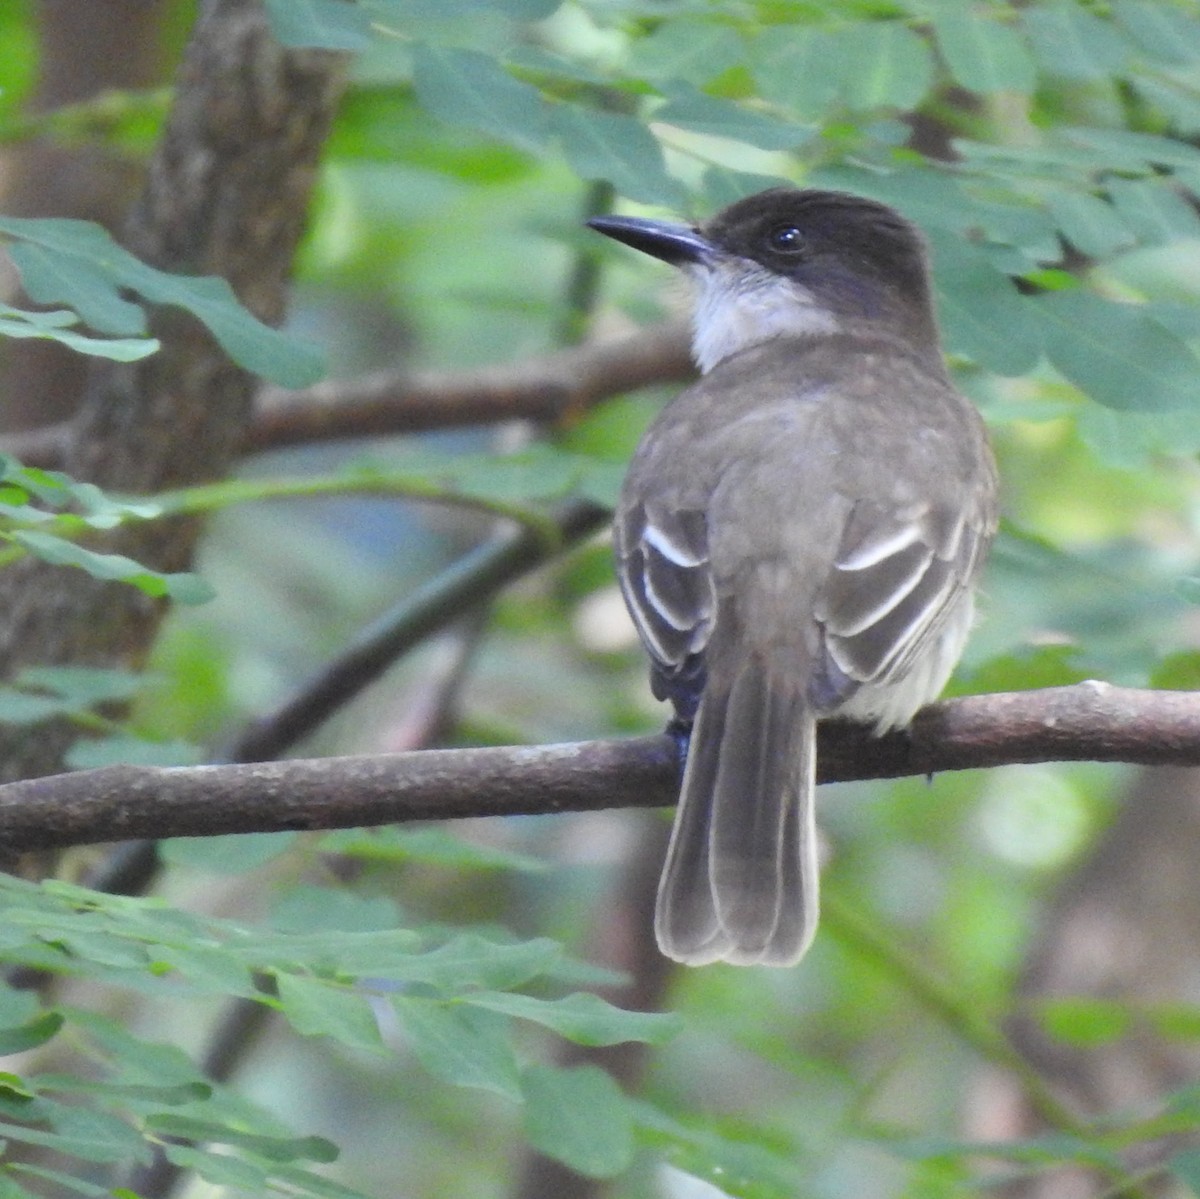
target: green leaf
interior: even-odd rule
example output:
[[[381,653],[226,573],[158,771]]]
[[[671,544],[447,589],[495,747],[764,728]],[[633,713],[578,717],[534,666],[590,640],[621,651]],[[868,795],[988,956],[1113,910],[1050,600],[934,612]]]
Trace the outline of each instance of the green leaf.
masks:
[[[1144,1013],[1148,1022],[1156,1034],[1164,1038],[1179,1041],[1193,1041],[1200,1040],[1200,1008],[1196,1004],[1159,1004],[1147,1009]]]
[[[940,7],[931,14],[941,52],[956,82],[970,91],[985,95],[1008,91],[1031,94],[1036,82],[1036,70],[1024,40],[1010,25],[998,19],[999,10],[992,8],[976,10],[964,6]]]
[[[185,1170],[193,1171],[204,1180],[216,1186],[238,1188],[257,1194],[269,1193],[268,1181],[271,1173],[264,1167],[226,1153],[217,1153],[203,1148],[166,1142],[163,1151],[168,1160]]]
[[[1060,147],[1070,147],[1084,152],[1089,170],[1096,171],[1107,165],[1110,169],[1138,171],[1149,175],[1154,167],[1200,168],[1200,150],[1183,140],[1145,132],[1087,126],[1064,126],[1059,128],[1055,139]]]
[[[589,460],[562,451],[551,445],[538,444],[514,453],[446,456],[439,461],[431,460],[426,468],[427,476],[435,485],[439,482],[458,495],[507,502],[560,498],[571,492],[577,484],[582,471],[590,465]]]
[[[370,0],[372,7],[379,9],[385,17],[397,22],[419,20],[470,19],[482,10],[499,12],[516,21],[537,21],[551,15],[561,6],[562,0]]]
[[[466,0],[474,8],[497,8],[515,20],[524,21],[535,21],[544,19],[554,13],[561,7],[563,0]],[[435,8],[440,6],[445,0],[428,0]]]
[[[544,938],[514,942],[495,942],[473,933],[463,933],[430,952],[412,955],[401,965],[397,976],[408,982],[421,982],[449,992],[457,992],[471,987],[505,989],[519,986],[556,965],[563,953],[557,942]]]
[[[194,573],[163,573],[152,570],[123,555],[102,554],[56,536],[36,531],[14,530],[9,536],[37,557],[52,564],[79,567],[98,579],[125,582],[154,597],[168,596],[178,602],[189,604],[200,604],[212,599],[215,593],[211,586]]]
[[[880,108],[913,109],[923,100],[933,81],[934,67],[932,54],[925,41],[900,21],[858,22],[841,32],[848,45],[846,52],[854,67],[843,79],[843,93],[846,103],[853,109],[864,111]]]
[[[1200,364],[1187,344],[1155,321],[1138,305],[1114,303],[1081,291],[1066,291],[1035,297],[1031,301],[1043,319],[1042,330],[1048,356],[1057,370],[1097,401],[1114,408],[1155,412],[1195,405],[1200,394]]]
[[[1175,64],[1186,64],[1200,58],[1200,24],[1184,8],[1164,3],[1160,0],[1116,0],[1112,10],[1117,22],[1127,31],[1142,50],[1164,62]]]
[[[451,125],[465,126],[528,151],[539,152],[544,148],[548,133],[548,121],[545,103],[536,89],[512,77],[494,58],[476,51],[420,44],[413,48],[413,83],[418,100],[431,115]]]
[[[1124,469],[1140,470],[1146,467],[1150,458],[1163,454],[1174,456],[1200,451],[1200,413],[1193,404],[1165,412],[1152,412],[1120,410],[1097,403],[1083,405],[1076,415],[1076,425],[1085,442],[1102,462]]]
[[[204,1081],[198,1070],[183,1051],[174,1045],[155,1043],[137,1038],[115,1020],[78,1008],[67,1008],[63,1011],[74,1028],[82,1029],[103,1053],[104,1057],[113,1061],[124,1079],[132,1082],[156,1085],[188,1085]]]
[[[10,256],[20,272],[25,289],[36,302],[47,304],[63,301],[70,303],[88,325],[104,334],[143,334],[147,327],[145,313],[139,304],[116,293],[113,280],[122,265],[132,271],[142,265],[135,260],[125,261],[125,253],[103,230],[85,223],[62,220],[14,223],[9,219],[0,219],[0,231],[19,238],[24,233],[26,240],[9,245]],[[103,256],[110,253],[114,256],[110,263]]]
[[[1106,1148],[1067,1133],[1052,1133],[1044,1135],[1001,1141],[975,1141],[945,1137],[914,1137],[889,1141],[888,1148],[901,1157],[919,1160],[946,1158],[982,1157],[1011,1162],[1054,1165],[1069,1162],[1094,1165],[1106,1169],[1121,1168],[1116,1154]]]
[[[63,1018],[58,1012],[48,1011],[22,1025],[0,1028],[0,1056],[23,1052],[41,1045],[52,1039],[63,1025]]]
[[[702,182],[702,193],[715,209],[724,207],[740,199],[771,187],[790,184],[788,180],[778,176],[767,176],[755,173],[738,171],[718,165],[712,165],[705,170]]]
[[[668,102],[653,112],[654,121],[714,136],[724,137],[769,150],[793,150],[812,140],[816,134],[815,129],[774,119],[736,102],[710,96],[684,85],[673,85],[667,89]]]
[[[9,1167],[11,1170],[53,1183],[65,1192],[73,1192],[91,1199],[108,1199],[117,1193],[108,1188],[95,1185],[75,1176],[56,1170],[23,1162],[12,1162]],[[6,1189],[14,1184],[7,1177],[0,1179],[0,1199],[6,1199],[10,1195],[19,1194],[23,1196],[30,1194],[21,1188]]]
[[[1094,16],[1075,3],[1068,2],[1032,6],[1024,9],[1021,17],[1036,58],[1047,73],[1069,79],[1093,82],[1104,80],[1124,66],[1127,60],[1129,47],[1120,34],[1110,23]]]
[[[1041,1001],[1037,1005],[1036,1014],[1041,1025],[1050,1036],[1066,1044],[1081,1046],[1096,1046],[1110,1043],[1128,1034],[1132,1026],[1132,1015],[1128,1005],[1113,1001],[1090,998],[1061,998]]]
[[[271,923],[277,930],[300,932],[324,929],[340,931],[365,932],[394,929],[400,922],[399,908],[393,899],[386,896],[362,896],[346,890],[304,885],[289,889],[271,908]]]
[[[56,697],[34,695],[5,687],[0,687],[0,723],[11,725],[31,725],[40,723],[56,716],[71,714],[77,710],[73,704]]]
[[[1184,84],[1169,78],[1155,77],[1143,74],[1132,81],[1136,91],[1144,101],[1162,114],[1170,125],[1182,136],[1195,137],[1200,130],[1200,98]]]
[[[30,990],[11,987],[0,980],[0,1027],[9,1027],[31,1021],[41,1013],[42,1008],[36,993]]]
[[[1083,254],[1094,257],[1106,257],[1135,243],[1136,235],[1112,204],[1089,193],[1056,189],[1047,199],[1057,225],[1064,237]]]
[[[443,1002],[415,997],[395,996],[392,1001],[419,1061],[433,1075],[452,1084],[487,1090],[517,1101],[522,1093],[515,1056],[508,1040],[509,1022],[501,1015],[476,1009],[450,1006]]]
[[[0,1136],[9,1140],[54,1149],[86,1161],[102,1163],[123,1162],[146,1163],[150,1157],[149,1149],[139,1134],[122,1120],[99,1111],[54,1103],[48,1106],[48,1115],[54,1131],[46,1131],[0,1120]]]
[[[310,1195],[318,1199],[372,1199],[364,1193],[341,1184],[320,1174],[291,1165],[284,1164],[275,1167],[272,1171],[272,1178],[293,1188],[301,1195]]]
[[[673,1014],[633,1012],[620,1009],[591,993],[576,993],[556,1000],[548,1000],[511,992],[468,993],[464,998],[467,1003],[537,1023],[576,1043],[592,1046],[609,1045],[632,1041],[660,1044],[677,1035],[682,1030],[682,1020]]]
[[[222,945],[193,943],[195,944],[163,944],[155,947],[153,968],[157,971],[168,969],[187,982],[188,993],[195,994],[256,997],[260,994],[248,967]]]
[[[552,116],[553,129],[559,136],[568,164],[583,179],[609,181],[618,192],[637,202],[681,208],[686,198],[681,185],[667,174],[662,147],[650,131],[638,120],[621,114],[600,112],[568,104],[557,106]]]
[[[543,874],[549,867],[545,861],[487,844],[477,844],[464,840],[443,827],[409,828],[387,826],[368,830],[338,830],[322,839],[319,847],[322,852],[350,856],[366,861],[399,862],[413,861],[457,869],[501,869]]]
[[[1021,646],[1017,651],[990,658],[970,672],[958,671],[953,686],[953,694],[973,694],[1009,691],[1033,690],[1076,683],[1086,678],[1086,672],[1074,661],[1080,654],[1079,647],[1068,645]]]
[[[63,310],[40,312],[22,310],[0,303],[0,335],[16,338],[38,338],[58,341],[72,349],[94,356],[124,362],[140,360],[160,349],[160,341],[152,338],[94,338],[64,327],[78,323],[78,314]]]
[[[371,41],[370,18],[364,6],[349,0],[265,0],[267,12],[273,34],[280,43],[289,48],[309,47],[356,52],[365,48]]]
[[[662,21],[652,32],[633,43],[626,65],[627,72],[635,77],[663,84],[674,84],[682,81],[701,86],[740,63],[747,49],[738,33],[728,25],[712,21],[693,21],[684,19]]]
[[[125,701],[134,698],[145,684],[145,676],[124,670],[69,666],[42,666],[25,668],[17,676],[14,683],[20,687],[41,689],[53,693],[81,709],[88,708],[100,703],[112,701]]]
[[[271,934],[258,929],[252,941],[231,943],[241,958],[255,969],[317,970],[355,977],[366,976],[397,981],[423,981],[426,954],[419,952],[420,938],[406,928],[364,933],[326,930],[310,934]]]
[[[760,94],[777,105],[814,120],[828,117],[828,108],[838,94],[848,73],[853,69],[851,46],[836,33],[798,24],[773,25],[758,37],[751,47],[750,66]]]
[[[184,308],[204,323],[225,351],[242,366],[285,387],[302,387],[317,381],[324,373],[323,357],[310,340],[302,340],[265,325],[240,304],[226,279],[173,275],[152,268],[124,250],[100,226],[77,220],[0,217],[0,232],[16,239],[8,248],[31,300],[45,304],[66,303],[76,310],[87,324],[99,332],[124,336],[144,334],[147,320],[141,307],[122,296],[122,289],[131,289],[146,301]]]
[[[280,1004],[284,1014],[295,1029],[305,1036],[328,1036],[353,1048],[377,1051],[383,1047],[376,1018],[366,997],[346,987],[303,976],[278,972],[276,979]]]
[[[1191,206],[1163,179],[1132,180],[1113,178],[1107,182],[1107,189],[1116,210],[1141,241],[1147,244],[1166,244],[1181,239],[1200,239],[1200,220]]]
[[[597,1066],[589,1065],[563,1069],[533,1064],[521,1073],[521,1087],[525,1098],[524,1125],[530,1143],[543,1154],[562,1162],[585,1177],[610,1178],[626,1170],[633,1160],[633,1125],[627,1100],[612,1078]]]
[[[171,1113],[153,1113],[145,1119],[147,1128],[162,1135],[235,1146],[245,1149],[271,1161],[288,1162],[303,1160],[326,1163],[337,1160],[338,1148],[325,1138],[313,1136],[294,1137],[286,1136],[273,1136],[243,1131],[219,1122]]]
[[[893,205],[931,234],[938,230],[949,231],[958,235],[971,226],[982,227],[982,217],[992,213],[979,207],[957,180],[947,173],[925,169],[900,169],[888,172],[869,170],[850,164],[839,163],[816,168],[810,175],[810,186],[850,191]]]
[[[811,1176],[813,1168],[792,1145],[780,1146],[773,1133],[758,1132],[759,1142],[748,1139],[756,1130],[740,1128],[733,1130],[709,1117],[696,1121],[694,1127],[683,1123],[645,1101],[629,1101],[640,1141],[669,1153],[672,1164],[707,1182],[722,1193],[756,1199],[790,1199],[805,1192],[805,1178]]]
[[[77,741],[66,754],[64,761],[72,770],[94,769],[109,765],[168,766],[199,765],[204,759],[203,751],[193,743],[176,740],[160,740],[129,734],[103,737],[90,737]]]
[[[948,347],[998,374],[1012,376],[1026,373],[1035,365],[1043,348],[1036,312],[1017,291],[1009,278],[994,268],[984,253],[962,240],[931,231],[930,239],[934,247],[934,274],[939,303],[939,313]]]
[[[160,854],[166,863],[225,875],[240,874],[257,869],[285,853],[294,845],[297,834],[285,831],[276,833],[240,834],[198,838],[174,838],[160,842]]]
[[[52,1094],[57,1092],[90,1096],[98,1103],[113,1106],[181,1106],[207,1100],[213,1095],[213,1085],[197,1082],[172,1086],[137,1085],[115,1081],[111,1078],[93,1079],[71,1075],[39,1074],[32,1080],[36,1085],[38,1094]]]
[[[1200,690],[1200,651],[1189,650],[1165,655],[1160,659],[1151,673],[1148,682],[1150,687],[1155,690]],[[1175,593],[1188,603],[1200,603],[1200,577],[1180,578],[1176,585]]]

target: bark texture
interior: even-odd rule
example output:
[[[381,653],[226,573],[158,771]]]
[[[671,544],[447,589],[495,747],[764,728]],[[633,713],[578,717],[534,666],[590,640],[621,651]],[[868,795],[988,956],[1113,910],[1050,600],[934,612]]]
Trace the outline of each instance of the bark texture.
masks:
[[[31,116],[95,100],[106,92],[140,90],[161,84],[165,74],[163,43],[169,5],[159,0],[107,0],[102,4],[81,4],[76,0],[40,0],[32,6],[39,44],[39,78],[26,107]],[[0,207],[9,214],[24,217],[61,217],[91,220],[110,230],[117,229],[138,191],[143,165],[134,155],[115,150],[102,139],[83,139],[65,144],[50,136],[39,136],[6,151],[0,164]],[[0,346],[0,429],[24,429],[66,419],[76,412],[85,383],[88,359],[52,341],[5,339]]]
[[[322,51],[285,51],[270,35],[260,0],[205,0],[178,74],[175,102],[123,240],[133,252],[156,267],[178,273],[224,275],[249,309],[266,322],[279,323],[285,311],[288,281],[324,139],[344,85],[346,57]],[[226,357],[206,331],[187,314],[156,312],[151,329],[164,343],[161,352],[139,363],[97,366],[90,374],[83,406],[72,426],[64,464],[70,474],[119,491],[136,492],[215,479],[227,473],[244,440],[256,380]],[[126,667],[141,666],[163,615],[163,606],[126,586],[98,582],[80,572],[26,561],[0,574],[0,606],[7,616],[0,634],[0,663],[7,678],[28,664],[62,663]],[[199,527],[190,520],[126,530],[105,547],[164,570],[187,569]],[[53,772],[75,733],[72,727],[56,724],[0,737],[0,778],[11,779]]]

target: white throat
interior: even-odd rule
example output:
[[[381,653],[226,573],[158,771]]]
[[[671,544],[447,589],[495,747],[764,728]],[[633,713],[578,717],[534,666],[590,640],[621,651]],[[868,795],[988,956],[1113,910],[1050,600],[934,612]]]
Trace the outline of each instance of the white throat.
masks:
[[[831,311],[819,305],[808,290],[795,282],[761,268],[749,269],[746,261],[717,261],[687,270],[697,288],[693,318],[692,353],[702,373],[706,373],[724,359],[755,344],[781,336],[802,336],[835,332],[839,322]]]

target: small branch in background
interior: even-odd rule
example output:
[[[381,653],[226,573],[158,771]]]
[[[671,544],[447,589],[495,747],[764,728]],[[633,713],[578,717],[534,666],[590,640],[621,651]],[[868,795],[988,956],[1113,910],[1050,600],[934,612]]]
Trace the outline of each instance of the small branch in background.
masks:
[[[586,502],[573,502],[561,509],[555,522],[562,538],[554,545],[525,528],[505,533],[483,544],[403,601],[366,630],[318,674],[273,713],[250,725],[230,748],[225,757],[232,762],[268,761],[281,755],[382,674],[401,655],[423,639],[468,614],[481,603],[491,598],[500,588],[601,528],[609,517],[604,509]]]
[[[261,395],[245,443],[246,452],[259,452],[299,443],[406,433],[519,420],[552,423],[584,411],[603,400],[655,384],[686,380],[694,375],[684,326],[669,322],[620,337],[595,341],[515,363],[459,372],[380,372],[350,381],[328,381],[302,391],[265,390]]]
[[[447,652],[446,658],[415,685],[404,701],[404,711],[388,725],[388,731],[382,739],[382,748],[387,752],[403,752],[422,749],[444,742],[457,723],[461,692],[490,621],[491,605],[484,603],[471,612],[443,638]]]
[[[353,827],[409,821],[670,805],[677,791],[677,760],[674,739],[664,735],[560,745],[422,751],[414,753],[183,768],[116,766],[0,785],[0,842],[14,852],[141,837],[204,836],[232,833]],[[1093,682],[1039,691],[964,697],[922,709],[910,729],[875,739],[861,727],[833,723],[821,729],[818,776],[821,782],[931,774],[941,771],[1049,761],[1086,760],[1148,764],[1200,764],[1200,693],[1136,691]]]
[[[574,255],[563,298],[562,309],[555,342],[561,345],[575,345],[583,339],[589,328],[599,293],[602,276],[599,253],[582,250]],[[589,218],[611,213],[617,193],[612,184],[599,179],[590,183],[585,191],[581,225]]]
[[[552,423],[585,411],[605,399],[656,384],[685,381],[694,375],[684,326],[667,322],[623,336],[587,343],[516,363],[460,372],[378,372],[348,381],[331,380],[297,392],[269,388],[260,393],[243,444],[243,453],[256,453],[299,444],[410,433],[521,420]],[[47,468],[60,467],[72,426],[61,424],[3,436],[0,449],[27,464]]]

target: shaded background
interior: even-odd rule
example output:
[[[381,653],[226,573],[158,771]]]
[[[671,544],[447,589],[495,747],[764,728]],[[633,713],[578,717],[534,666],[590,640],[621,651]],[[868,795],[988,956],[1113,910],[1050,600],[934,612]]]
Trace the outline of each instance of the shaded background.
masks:
[[[399,5],[355,64],[326,149],[297,266],[291,325],[327,347],[333,376],[509,363],[677,312],[683,297],[667,272],[592,243],[580,220],[615,197],[700,214],[774,177],[879,187],[931,232],[954,366],[990,421],[1004,480],[1006,526],[987,576],[979,626],[954,689],[1013,690],[1094,676],[1132,685],[1196,686],[1197,406],[1153,417],[1153,371],[1130,393],[1086,396],[1088,358],[1103,377],[1108,326],[1046,357],[1028,349],[1031,315],[996,283],[1011,270],[1026,296],[1082,278],[1109,299],[1158,302],[1182,335],[1198,335],[1200,46],[1200,21],[1189,4],[1118,4],[1111,19],[1082,4],[973,7],[990,52],[972,61],[959,5],[569,3],[491,6]],[[667,816],[620,812],[469,823],[459,836],[544,862],[541,873],[340,860],[309,842],[167,846],[159,891],[182,903],[256,921],[306,886],[339,886],[394,900],[405,920],[489,923],[563,939],[576,953],[632,972],[622,1003],[684,1012],[687,1032],[651,1057],[624,1049],[609,1062],[629,1086],[748,1156],[732,1194],[928,1195],[965,1193],[974,1169],[992,1169],[1007,1195],[1101,1195],[1094,1177],[939,1157],[921,1138],[1029,1136],[1042,1128],[1014,1077],[982,1062],[964,1029],[964,1011],[995,1016],[1052,1088],[1083,1114],[1151,1110],[1195,1078],[1200,945],[1196,772],[1106,769],[1083,764],[826,788],[821,798],[831,919],[797,971],[670,970],[652,950],[649,910]],[[196,564],[219,594],[206,608],[173,613],[152,651],[152,685],[133,716],[139,735],[188,741],[206,758],[318,668],[360,627],[494,529],[488,517],[350,498],[242,506],[209,522]],[[398,665],[305,744],[304,753],[366,752],[428,745],[557,741],[656,729],[664,717],[648,697],[643,662],[613,586],[607,548],[599,539],[515,586]],[[525,1151],[509,1104],[430,1080],[407,1052],[376,1062],[273,1025],[223,1023],[215,1004],[183,1028],[166,1005],[127,1005],[130,1025],[203,1056],[224,1031],[229,1076],[297,1128],[328,1135],[345,1149],[336,1176],[375,1195],[711,1195],[669,1164],[710,1177],[713,1155],[644,1149],[627,1177],[597,1185]],[[14,215],[81,216],[122,231],[169,101],[155,90],[170,83],[196,12],[186,2],[10,2],[0,14],[0,208]],[[471,121],[412,39],[437,52],[478,51],[553,99],[621,121],[673,103],[680,124],[655,124],[665,161],[624,126],[562,126],[557,137],[535,137],[519,103],[481,75],[482,110]],[[422,435],[438,450],[517,447],[542,434],[574,450],[620,459],[671,387],[619,398],[546,431],[515,423]],[[16,431],[65,419],[85,390],[86,363],[44,345],[0,343],[0,422]],[[410,438],[305,445],[243,459],[245,474],[321,472],[410,452]],[[972,241],[952,235],[950,174],[915,168],[952,161],[974,198],[1006,209]],[[908,954],[942,979],[960,1007],[937,1007],[903,969]],[[1175,139],[1155,156],[1119,140],[1130,131]],[[734,111],[805,130],[790,139]],[[82,103],[79,117],[47,123],[38,116]],[[1029,269],[1028,251],[1041,237],[1040,271]],[[1047,318],[1046,339],[1069,337]]]

